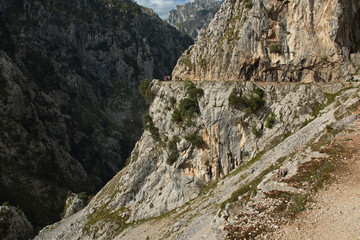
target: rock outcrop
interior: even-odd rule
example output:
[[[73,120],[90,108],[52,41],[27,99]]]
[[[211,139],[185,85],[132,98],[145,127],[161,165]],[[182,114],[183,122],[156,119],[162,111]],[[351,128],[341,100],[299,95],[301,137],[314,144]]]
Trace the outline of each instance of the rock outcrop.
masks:
[[[328,1],[324,0],[314,1],[297,0],[293,1],[257,0],[226,0],[223,4],[206,30],[200,35],[196,44],[187,50],[179,60],[177,65],[173,72],[173,77],[185,80],[237,80],[246,81],[250,80],[263,81],[295,81],[312,82],[345,81],[351,74],[359,79],[360,24],[359,20],[360,12],[360,5],[359,1],[345,0]]]
[[[77,194],[71,193],[67,198],[65,204],[63,215],[63,218],[65,218],[69,217],[77,212],[81,210],[85,207],[88,202],[88,198],[90,198],[84,193]]]
[[[0,206],[0,235],[2,240],[25,240],[34,233],[32,225],[30,223],[22,211],[12,206]]]
[[[207,27],[210,22],[213,18],[215,14],[219,9],[222,1],[212,0],[195,0],[195,1],[176,6],[176,9],[171,10],[169,14],[169,18],[167,20],[170,24],[176,27],[181,31],[191,36],[195,41],[198,35],[202,29]]]
[[[130,0],[109,1],[95,0],[56,1],[0,0],[0,181],[0,203],[8,201],[13,205],[20,206],[36,229],[58,220],[64,206],[67,191],[95,193],[123,167],[135,143],[142,134],[141,116],[147,108],[137,89],[140,81],[146,78],[160,77],[170,74],[179,56],[192,42],[191,38],[186,36],[162,20],[150,10],[140,7]]]
[[[212,239],[221,239],[226,233],[224,226],[227,218],[234,217],[242,210],[252,212],[259,211],[252,204],[262,203],[264,196],[273,191],[300,192],[302,190],[278,181],[278,176],[295,176],[302,163],[323,155],[319,152],[303,151],[312,143],[316,143],[332,129],[351,123],[356,117],[342,122],[353,108],[359,105],[359,85],[354,89],[345,88],[350,85],[334,84],[302,84],[298,83],[286,84],[267,83],[201,82],[195,84],[188,82],[161,83],[154,81],[151,89],[157,93],[148,116],[144,118],[146,130],[132,152],[130,164],[113,178],[92,200],[85,209],[55,225],[42,230],[36,239],[132,239],[135,233],[138,238],[163,239],[198,239],[203,236]],[[271,203],[281,200],[270,200],[261,207],[272,209]],[[243,208],[239,205],[238,200],[247,199]]]

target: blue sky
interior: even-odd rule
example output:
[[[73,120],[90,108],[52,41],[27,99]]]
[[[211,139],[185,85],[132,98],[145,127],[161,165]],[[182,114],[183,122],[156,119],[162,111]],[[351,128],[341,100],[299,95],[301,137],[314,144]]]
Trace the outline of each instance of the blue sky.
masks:
[[[138,4],[146,7],[151,8],[163,19],[167,19],[168,18],[168,14],[170,10],[175,8],[177,4],[178,5],[181,5],[188,2],[190,2],[193,0],[135,0]]]

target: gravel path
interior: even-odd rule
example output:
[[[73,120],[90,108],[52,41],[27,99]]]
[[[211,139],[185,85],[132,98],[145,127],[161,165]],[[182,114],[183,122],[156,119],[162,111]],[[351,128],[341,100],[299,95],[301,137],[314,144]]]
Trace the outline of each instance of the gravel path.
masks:
[[[318,193],[314,199],[315,201],[309,205],[307,210],[299,215],[296,220],[283,227],[278,231],[271,235],[271,239],[288,240],[314,240],[312,239],[321,240],[353,240],[360,239],[360,111],[358,108],[357,115],[357,120],[351,126],[336,137],[336,142],[341,144],[344,150],[341,155],[342,168],[336,174],[336,181]]]

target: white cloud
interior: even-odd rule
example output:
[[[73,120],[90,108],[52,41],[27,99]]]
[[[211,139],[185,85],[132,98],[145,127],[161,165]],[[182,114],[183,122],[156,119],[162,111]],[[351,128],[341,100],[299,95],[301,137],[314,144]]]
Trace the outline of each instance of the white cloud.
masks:
[[[189,0],[135,0],[138,4],[146,7],[151,8],[163,19],[167,19],[169,11],[175,8],[177,4],[178,5],[181,5],[187,2],[189,2]]]

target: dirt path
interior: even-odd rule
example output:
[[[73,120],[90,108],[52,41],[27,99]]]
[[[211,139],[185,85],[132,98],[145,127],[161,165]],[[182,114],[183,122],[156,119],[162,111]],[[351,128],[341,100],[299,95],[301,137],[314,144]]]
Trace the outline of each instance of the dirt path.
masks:
[[[294,220],[271,235],[271,239],[288,240],[344,240],[355,240],[360,239],[360,112],[358,109],[357,114],[358,118],[351,126],[336,137],[336,142],[341,144],[345,150],[341,154],[341,162],[343,165],[334,177],[336,181],[318,193],[315,197],[313,203],[309,204],[308,209],[302,213]]]

